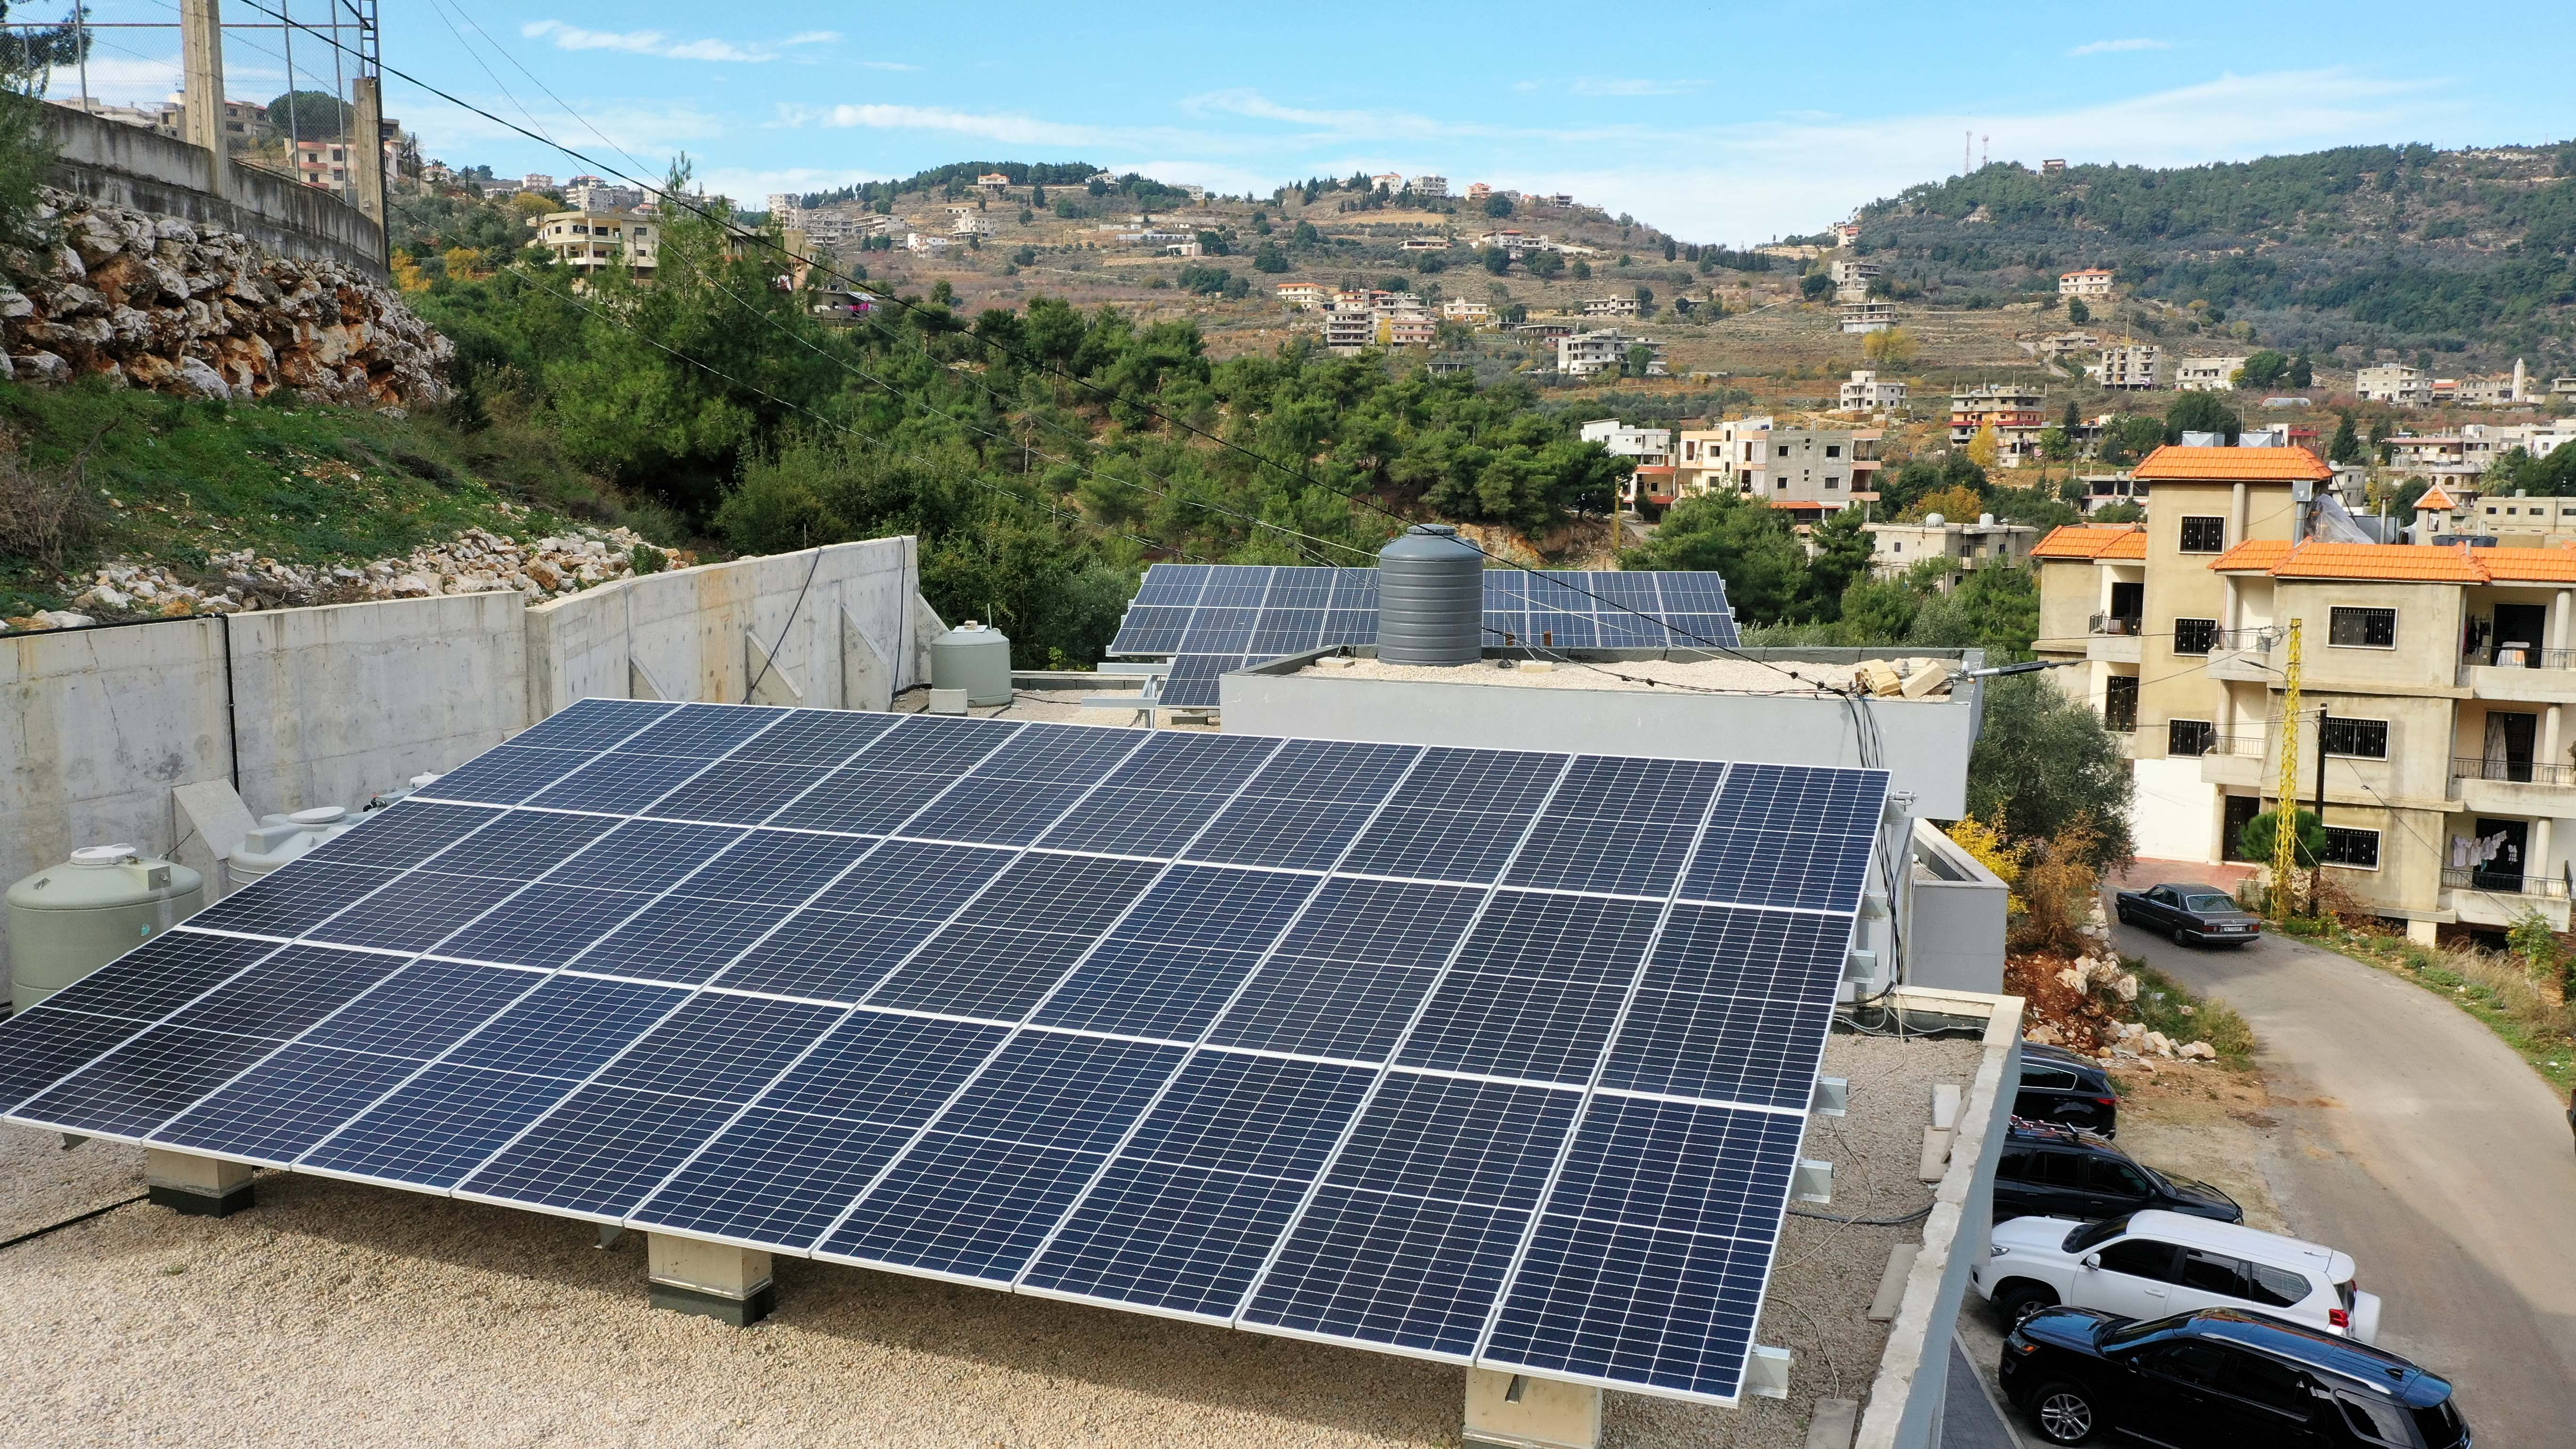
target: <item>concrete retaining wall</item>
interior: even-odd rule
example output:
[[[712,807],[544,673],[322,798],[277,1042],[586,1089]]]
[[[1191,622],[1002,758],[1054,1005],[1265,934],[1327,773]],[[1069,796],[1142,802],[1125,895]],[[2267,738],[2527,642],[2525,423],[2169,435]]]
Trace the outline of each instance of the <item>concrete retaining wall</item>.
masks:
[[[331,193],[226,160],[222,187],[212,186],[207,153],[192,145],[148,130],[53,105],[45,113],[59,157],[47,179],[57,187],[107,203],[186,220],[197,226],[236,232],[276,254],[310,260],[335,260],[359,269],[380,281],[387,279],[384,234],[376,223]]]
[[[0,638],[0,884],[61,860],[76,845],[121,842],[162,854],[178,846],[171,791],[201,781],[232,781],[255,815],[336,803],[354,808],[420,772],[448,770],[581,697],[634,697],[880,708],[922,678],[927,636],[937,623],[917,600],[914,539],[895,537],[622,580],[532,608],[512,592],[380,601]],[[757,657],[774,661],[754,690]],[[6,971],[5,922],[0,922],[0,971]]]

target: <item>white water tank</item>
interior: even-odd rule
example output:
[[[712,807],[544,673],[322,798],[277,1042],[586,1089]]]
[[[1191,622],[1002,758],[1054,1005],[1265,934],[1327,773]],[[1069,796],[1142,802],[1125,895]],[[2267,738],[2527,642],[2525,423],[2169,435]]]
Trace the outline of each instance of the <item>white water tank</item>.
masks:
[[[344,807],[334,805],[266,816],[224,860],[230,888],[237,890],[309,853],[328,840],[360,824]]]
[[[1008,705],[1012,700],[1010,642],[1002,632],[971,619],[931,641],[932,685],[934,689],[965,689],[968,703],[974,706]]]
[[[13,1009],[23,1011],[195,913],[204,904],[203,881],[196,871],[166,860],[146,858],[132,846],[120,844],[77,848],[67,863],[42,870],[11,885],[6,896],[11,948]]]

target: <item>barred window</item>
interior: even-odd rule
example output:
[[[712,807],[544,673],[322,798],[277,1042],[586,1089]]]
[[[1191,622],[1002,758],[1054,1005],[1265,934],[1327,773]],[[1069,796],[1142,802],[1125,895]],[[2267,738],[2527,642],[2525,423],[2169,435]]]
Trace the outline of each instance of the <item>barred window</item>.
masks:
[[[2330,716],[2323,721],[2321,747],[2326,755],[2379,759],[2388,758],[2388,721]]]
[[[2396,612],[2393,608],[2369,607],[2335,607],[2330,610],[2329,644],[2338,647],[2394,648]]]
[[[2375,870],[2379,865],[2381,832],[2369,829],[2325,826],[2326,844],[2322,859],[2327,864]]]
[[[2212,652],[2216,644],[2218,629],[2214,619],[2179,618],[2175,620],[2173,650],[2177,655],[2204,656]]]
[[[2210,751],[2214,737],[2214,724],[2208,721],[2176,719],[2168,721],[2168,754],[2172,756],[2202,756]]]
[[[2187,553],[2219,553],[2225,550],[2226,519],[2222,516],[2185,516],[2180,521],[2180,551]]]

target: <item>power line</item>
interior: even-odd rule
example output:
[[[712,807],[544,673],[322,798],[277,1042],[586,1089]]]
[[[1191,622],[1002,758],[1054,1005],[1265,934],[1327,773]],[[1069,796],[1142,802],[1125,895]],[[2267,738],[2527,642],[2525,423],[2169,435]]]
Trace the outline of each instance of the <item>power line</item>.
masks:
[[[388,64],[380,69],[445,101],[555,149],[576,160],[624,179],[732,234],[768,248],[789,261],[852,284],[861,281],[825,263],[795,253],[766,235],[743,228],[682,196],[493,113]],[[1616,611],[1654,622],[1669,632],[1807,683],[1796,671],[1677,627],[1668,621],[1514,562],[1461,535],[1459,542],[1497,564],[1539,577]],[[1135,404],[1146,416],[1289,476],[1308,486],[1323,488],[1352,503],[1410,527],[1412,521],[1361,494],[1345,493],[1299,470],[1139,402]],[[987,338],[968,332],[980,344],[1113,402],[1117,396],[1091,382]],[[306,26],[254,0],[244,0],[251,8],[319,37],[339,51],[348,49],[338,38]],[[884,299],[912,314],[925,310],[890,294]]]

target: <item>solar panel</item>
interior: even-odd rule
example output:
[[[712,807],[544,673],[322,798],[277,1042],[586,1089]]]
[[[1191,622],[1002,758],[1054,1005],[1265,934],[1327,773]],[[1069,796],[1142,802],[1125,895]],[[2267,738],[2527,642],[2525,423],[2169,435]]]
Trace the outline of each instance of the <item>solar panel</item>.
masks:
[[[1737,1398],[1887,783],[1880,773],[1117,730],[1008,721],[584,701],[435,785],[0,1026],[0,1105],[10,1121],[628,1226],[1268,1332],[1727,1403]],[[1264,587],[1338,599],[1346,579],[1281,568]],[[1236,583],[1207,571],[1154,584],[1172,597]]]
[[[1174,708],[1214,708],[1219,701],[1218,676],[1257,662],[1326,647],[1376,643],[1376,569],[1158,564],[1151,567],[1108,651],[1113,656],[1171,656],[1174,665],[1160,692],[1161,703]],[[1735,647],[1740,640],[1720,575],[1708,572],[1535,571],[1490,568],[1484,572],[1484,626],[1489,644],[1551,649]]]

